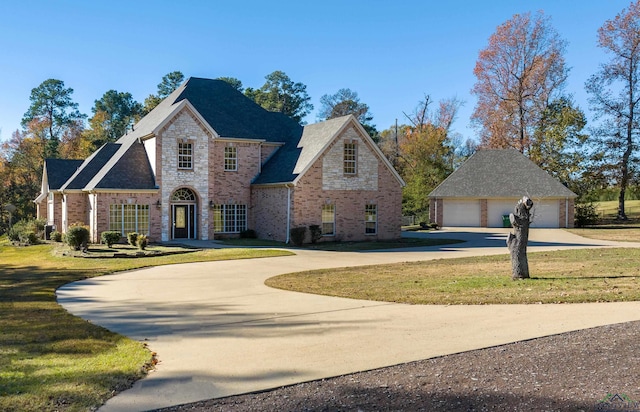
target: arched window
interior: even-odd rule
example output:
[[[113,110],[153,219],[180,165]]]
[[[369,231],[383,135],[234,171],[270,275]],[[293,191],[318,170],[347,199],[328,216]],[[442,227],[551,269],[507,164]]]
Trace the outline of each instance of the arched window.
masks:
[[[196,198],[195,193],[191,190],[187,188],[180,188],[175,191],[172,196],[171,201],[178,202],[195,202]]]

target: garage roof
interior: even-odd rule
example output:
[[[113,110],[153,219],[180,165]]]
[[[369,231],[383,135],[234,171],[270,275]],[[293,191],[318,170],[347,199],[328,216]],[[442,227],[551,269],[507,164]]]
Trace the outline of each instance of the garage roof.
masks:
[[[564,197],[575,198],[577,195],[522,154],[514,149],[480,149],[430,193],[429,197],[443,198],[447,197],[468,198],[517,198],[526,195],[532,198],[539,198]]]

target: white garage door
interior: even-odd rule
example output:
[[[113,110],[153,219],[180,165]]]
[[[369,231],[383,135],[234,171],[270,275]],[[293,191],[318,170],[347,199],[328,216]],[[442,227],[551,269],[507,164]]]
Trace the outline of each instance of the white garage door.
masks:
[[[547,228],[555,228],[559,227],[559,205],[558,200],[545,200],[536,202],[534,199],[533,219],[530,227]]]
[[[463,201],[443,200],[443,226],[472,227],[480,227],[480,204],[479,200],[469,200]]]
[[[518,200],[519,199],[498,199],[496,200],[488,200],[487,205],[487,220],[488,227],[503,227],[503,222],[502,215],[508,215],[513,212]]]

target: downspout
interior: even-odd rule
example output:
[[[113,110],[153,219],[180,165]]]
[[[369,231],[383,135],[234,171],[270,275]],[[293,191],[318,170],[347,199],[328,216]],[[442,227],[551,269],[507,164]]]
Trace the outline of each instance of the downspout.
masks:
[[[569,209],[568,197],[566,198],[565,199],[565,228],[569,228],[569,217],[568,213]]]
[[[287,213],[286,234],[286,244],[290,244],[290,237],[291,215],[291,184],[286,184],[287,190]]]

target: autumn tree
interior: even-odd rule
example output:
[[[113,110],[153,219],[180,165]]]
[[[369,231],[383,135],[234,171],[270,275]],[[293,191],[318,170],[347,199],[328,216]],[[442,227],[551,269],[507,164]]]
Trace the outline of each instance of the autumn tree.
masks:
[[[86,117],[78,111],[78,104],[72,101],[73,88],[65,88],[64,82],[56,79],[48,79],[32,90],[30,97],[31,105],[23,117],[21,123],[25,131],[32,122],[45,126],[44,134],[38,136],[46,142],[43,148],[43,153],[41,158],[54,157],[58,157],[58,147],[64,134],[69,132],[69,128],[76,128],[81,121]]]
[[[157,106],[163,99],[167,97],[181,85],[184,80],[184,75],[179,71],[174,71],[163,76],[161,81],[157,86],[157,93],[149,95],[144,102],[141,115],[143,116],[147,114]]]
[[[430,97],[426,96],[413,113],[409,115],[405,114],[410,124],[406,127],[399,143],[399,172],[407,184],[403,191],[403,213],[421,216],[426,215],[428,210],[428,200],[427,195],[453,171],[453,163],[454,149],[451,143],[451,129],[461,103],[456,99],[441,100],[436,110],[432,110]]]
[[[358,96],[357,92],[351,90],[347,88],[341,88],[333,95],[327,94],[323,95],[320,99],[321,107],[317,117],[321,120],[326,120],[351,114],[354,115],[363,126],[369,135],[376,141],[378,140],[378,133],[375,126],[371,123],[373,116],[369,111],[369,106],[361,102]]]
[[[606,21],[598,30],[598,45],[608,53],[610,60],[600,66],[598,72],[589,78],[585,87],[590,96],[589,102],[600,124],[593,128],[594,144],[598,149],[594,156],[594,161],[610,171],[612,178],[620,188],[617,217],[622,220],[627,220],[625,208],[625,196],[628,185],[633,176],[632,166],[635,162],[640,128],[639,118],[640,84],[640,1],[636,1],[627,8],[622,10],[614,19]]]
[[[488,46],[480,52],[474,71],[477,80],[472,90],[478,101],[471,119],[480,132],[482,146],[499,148],[512,147],[525,154],[529,152],[535,137],[534,133],[549,103],[560,93],[568,74],[563,55],[567,44],[550,25],[550,20],[540,12],[533,16],[529,13],[515,15],[509,20],[497,27],[496,32],[490,36]]]
[[[302,124],[303,118],[313,110],[313,106],[310,102],[311,99],[306,92],[306,85],[299,82],[293,82],[283,71],[275,71],[265,77],[266,81],[260,89],[246,88],[245,95],[267,110],[282,113]]]

